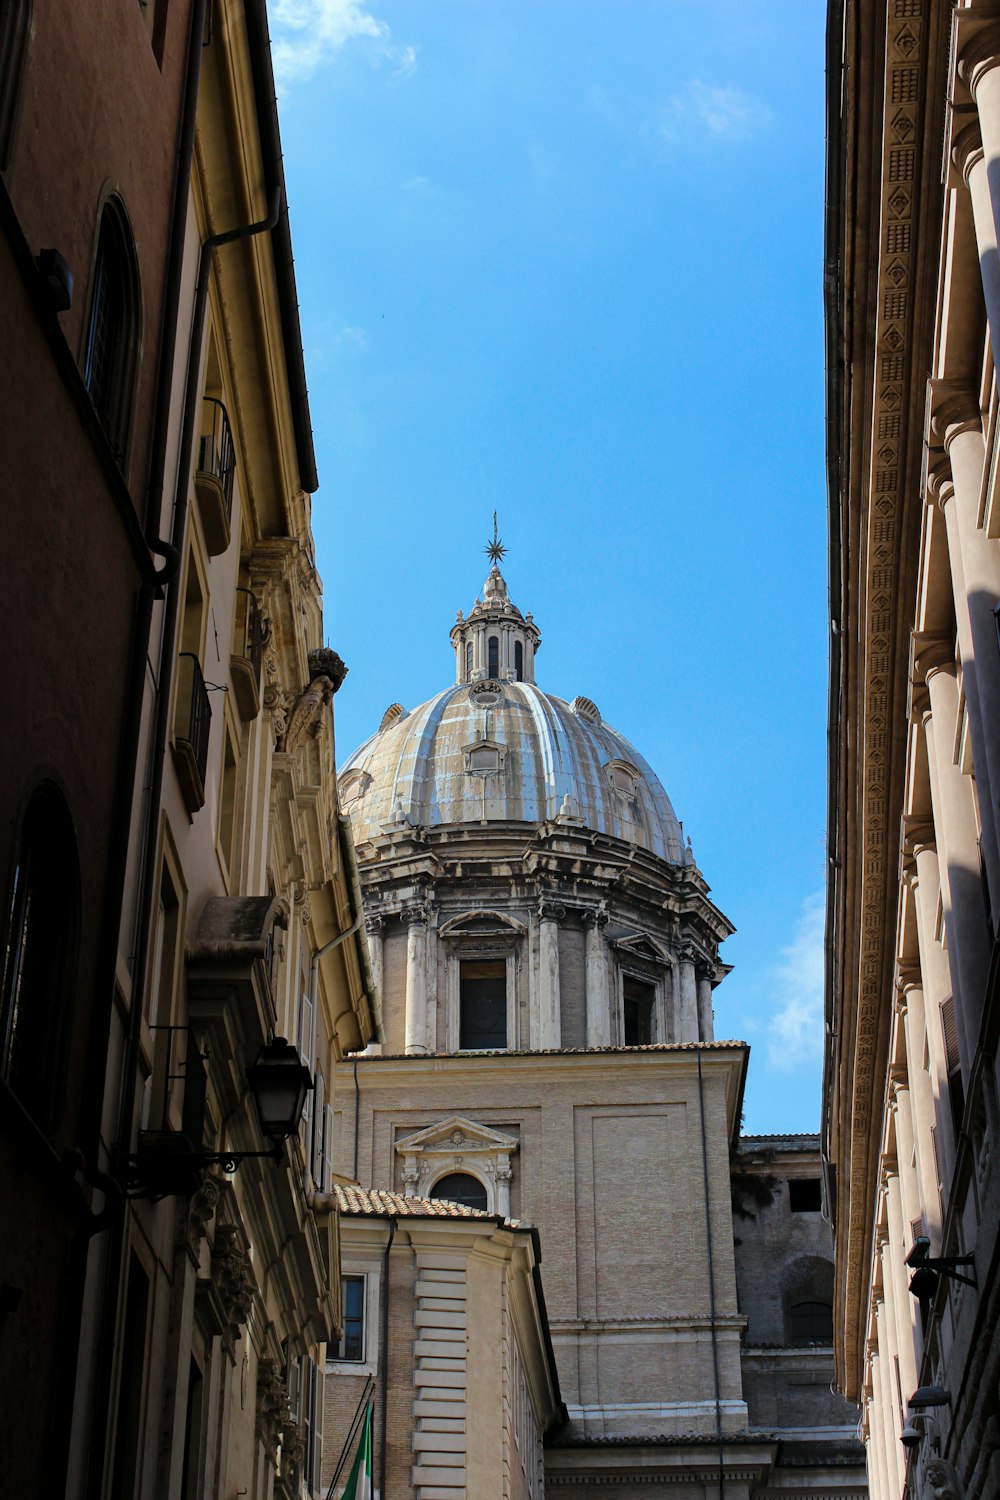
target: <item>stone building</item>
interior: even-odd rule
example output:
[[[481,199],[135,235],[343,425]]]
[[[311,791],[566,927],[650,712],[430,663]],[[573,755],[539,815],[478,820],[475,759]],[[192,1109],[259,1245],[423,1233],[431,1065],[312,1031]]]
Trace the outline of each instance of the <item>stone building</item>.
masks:
[[[997,921],[1000,914],[999,599],[996,352],[1000,335],[1000,184],[1000,32],[994,5],[895,0],[873,6],[838,0],[830,8],[827,296],[832,639],[827,1032],[824,1140],[837,1251],[835,1316],[838,1383],[863,1409],[872,1493],[880,1497],[992,1497],[1000,1493],[1000,1283],[997,1276],[1000,1182],[992,1167],[997,1137]]]
[[[0,144],[4,330],[2,445],[8,641],[21,733],[4,737],[2,1053],[0,1057],[0,1189],[12,1232],[0,1236],[4,1485],[20,1495],[120,1500],[245,1494],[260,1500],[318,1490],[325,1344],[340,1329],[339,1214],[331,1198],[332,1066],[373,1036],[370,982],[350,832],[337,813],[332,701],[346,670],[324,638],[309,516],[315,471],[264,0],[108,1],[80,8],[20,0],[0,5]],[[302,1118],[268,1116],[277,1070]]]
[[[748,1496],[864,1493],[851,1416],[841,1401],[786,1410],[786,1429],[806,1427],[797,1460],[787,1469],[772,1401],[765,1426],[747,1408],[744,1335],[731,1201],[731,1154],[736,1150],[748,1048],[714,1038],[712,989],[727,973],[718,946],[733,929],[714,903],[669,800],[653,769],[586,696],[567,701],[540,690],[534,679],[541,632],[508,596],[496,544],[482,599],[452,627],[455,683],[415,710],[390,706],[377,732],[342,767],[338,786],[354,832],[374,977],[381,1004],[381,1042],[336,1069],[336,1168],[350,1179],[412,1198],[456,1200],[505,1224],[510,1217],[536,1225],[544,1257],[542,1280],[565,1420],[548,1426],[544,1485],[570,1496],[613,1482],[617,1493]],[[388,1398],[401,1414],[374,1486],[386,1500],[493,1494],[473,1447],[479,1412],[449,1424],[438,1409],[405,1421],[404,1393],[411,1395],[411,1364],[397,1352],[388,1366]],[[408,1326],[395,1325],[394,1338],[416,1348],[424,1305],[419,1294]],[[830,1377],[828,1321],[824,1347],[800,1354],[801,1365]],[[386,1271],[373,1260],[358,1294],[375,1303]],[[408,1262],[404,1242],[386,1252],[391,1286],[397,1259]],[[749,1241],[743,1252],[751,1301],[756,1297]],[[817,1216],[810,1245],[824,1240]]]

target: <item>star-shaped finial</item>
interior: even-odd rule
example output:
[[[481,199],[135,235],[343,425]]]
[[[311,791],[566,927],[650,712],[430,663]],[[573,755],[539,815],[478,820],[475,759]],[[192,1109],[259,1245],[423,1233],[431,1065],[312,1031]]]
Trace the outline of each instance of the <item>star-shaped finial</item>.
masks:
[[[497,511],[493,512],[493,540],[487,544],[484,550],[493,563],[500,563],[507,550],[498,536],[497,519]]]

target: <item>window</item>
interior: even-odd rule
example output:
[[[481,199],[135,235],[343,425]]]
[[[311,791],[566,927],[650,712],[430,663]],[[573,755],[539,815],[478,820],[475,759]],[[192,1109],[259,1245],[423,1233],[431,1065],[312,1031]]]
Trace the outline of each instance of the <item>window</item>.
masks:
[[[218,847],[224,861],[227,875],[232,879],[235,875],[234,860],[234,842],[238,768],[238,753],[230,730],[227,724],[224,735],[224,758],[220,797],[218,840]]]
[[[121,1362],[118,1390],[118,1406],[110,1500],[129,1500],[135,1495],[141,1435],[144,1376],[149,1367],[146,1358],[146,1334],[149,1298],[149,1279],[134,1253],[130,1255],[124,1321],[120,1336]]]
[[[471,679],[473,670],[474,654],[473,642],[469,641],[466,646],[466,653],[465,657],[466,667],[466,675],[467,679]]]
[[[833,1336],[832,1305],[822,1302],[805,1301],[791,1304],[789,1308],[789,1327],[792,1343],[798,1345],[814,1343],[831,1344]]]
[[[10,162],[21,91],[21,84],[27,51],[31,20],[31,0],[0,0],[0,171],[5,171]]]
[[[940,1012],[946,1059],[948,1094],[952,1120],[957,1136],[961,1131],[965,1105],[963,1081],[953,996],[940,1003]]]
[[[656,991],[654,985],[626,974],[623,979],[623,1041],[626,1046],[649,1045],[653,1039],[653,1017]]]
[[[330,1358],[340,1361],[361,1362],[365,1357],[365,1275],[344,1275],[342,1279],[342,1310],[343,1332],[341,1340],[332,1347]]]
[[[443,1177],[434,1186],[430,1195],[433,1200],[443,1200],[456,1203],[469,1208],[486,1211],[488,1205],[486,1188],[479,1180],[468,1173],[454,1172]]]
[[[55,787],[47,784],[35,792],[25,812],[7,917],[0,1010],[0,1075],[43,1130],[55,1128],[59,1107],[76,960],[80,912],[80,881],[75,837],[65,800]]]
[[[128,441],[139,328],[138,277],[131,235],[121,208],[111,200],[103,210],[94,269],[84,363],[84,378],[101,425],[120,465],[124,462]]]
[[[517,681],[523,681],[523,645],[520,641],[516,641],[514,647],[514,658],[515,676]]]
[[[499,675],[499,638],[492,634],[488,639],[488,677],[495,680]]]
[[[468,753],[468,770],[482,774],[489,774],[498,772],[500,768],[500,753],[498,749],[488,745],[482,745],[472,748]]]
[[[817,1178],[788,1179],[788,1183],[790,1211],[794,1213],[820,1212],[822,1207],[821,1190],[821,1180]]]
[[[507,1047],[506,961],[501,959],[486,961],[460,961],[460,1005],[459,1050],[484,1050]]]

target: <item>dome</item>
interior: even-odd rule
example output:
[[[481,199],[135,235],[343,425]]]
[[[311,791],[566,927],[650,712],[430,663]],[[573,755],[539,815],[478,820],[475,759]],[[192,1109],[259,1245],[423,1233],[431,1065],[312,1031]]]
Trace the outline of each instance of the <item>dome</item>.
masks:
[[[340,798],[359,844],[368,841],[387,826],[405,824],[430,828],[501,821],[534,824],[556,820],[621,839],[673,864],[686,862],[681,827],[659,779],[631,743],[603,720],[594,701],[580,696],[571,703],[540,690],[534,682],[534,657],[542,638],[530,615],[523,616],[512,602],[492,551],[493,565],[482,594],[466,621],[460,612],[450,634],[456,654],[458,681],[411,712],[396,702],[387,709],[377,732],[348,759],[339,773]]]

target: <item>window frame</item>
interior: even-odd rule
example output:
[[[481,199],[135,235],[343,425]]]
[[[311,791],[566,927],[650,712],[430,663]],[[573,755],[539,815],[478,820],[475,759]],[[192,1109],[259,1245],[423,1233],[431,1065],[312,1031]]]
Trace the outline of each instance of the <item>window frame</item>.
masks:
[[[328,1342],[326,1346],[326,1373],[378,1375],[378,1337],[380,1321],[381,1275],[381,1260],[351,1257],[345,1249],[342,1253],[342,1284],[351,1278],[360,1278],[363,1282],[363,1356],[359,1361],[340,1358],[336,1352],[340,1345]]]
[[[105,197],[97,217],[86,314],[82,322],[80,370],[99,422],[122,474],[128,470],[141,346],[142,310],[141,287],[134,236],[124,202],[112,191]],[[121,292],[121,323],[105,370],[102,362],[101,375],[107,375],[108,393],[105,399],[96,399],[94,387],[98,379],[94,364],[98,316],[103,305],[104,270],[112,248],[118,257],[119,278],[116,284]]]

